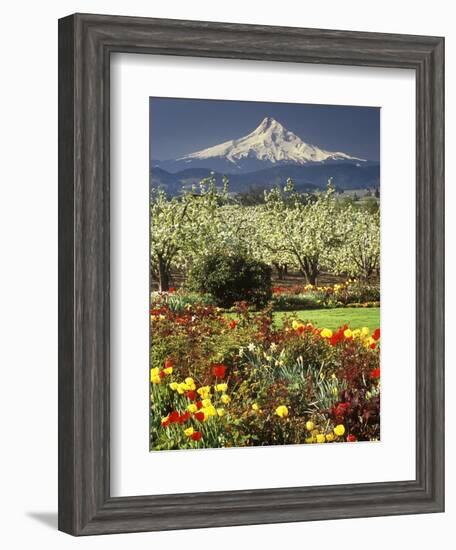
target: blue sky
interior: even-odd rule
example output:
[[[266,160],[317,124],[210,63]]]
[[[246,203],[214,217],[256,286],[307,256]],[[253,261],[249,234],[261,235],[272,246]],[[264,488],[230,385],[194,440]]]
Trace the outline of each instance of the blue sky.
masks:
[[[152,98],[150,100],[150,137],[151,159],[158,160],[173,159],[231,139],[242,137],[255,129],[265,116],[274,118],[306,142],[327,150],[347,153],[351,155],[369,160],[380,161],[380,109],[376,107],[364,107],[239,101],[167,98]]]

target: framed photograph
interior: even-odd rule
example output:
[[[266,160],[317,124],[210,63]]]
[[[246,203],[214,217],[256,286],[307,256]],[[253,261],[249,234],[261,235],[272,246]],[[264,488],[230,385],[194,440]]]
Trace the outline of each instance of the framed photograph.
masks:
[[[444,511],[444,38],[79,14],[59,20],[59,529],[73,535],[83,535],[439,512]]]

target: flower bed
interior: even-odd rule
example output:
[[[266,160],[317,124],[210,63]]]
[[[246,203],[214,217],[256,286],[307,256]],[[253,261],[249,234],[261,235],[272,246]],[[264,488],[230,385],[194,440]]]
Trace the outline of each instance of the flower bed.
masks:
[[[162,302],[153,306],[151,311],[150,432],[150,450],[219,447],[378,440],[380,432],[380,382],[379,355],[380,333],[378,329],[371,334],[367,328],[354,330],[345,325],[336,331],[321,329],[289,317],[280,329],[273,328],[271,310],[253,314],[242,303],[237,310],[237,320],[226,318],[221,310],[212,306],[187,303],[185,307],[172,309],[168,303]]]
[[[380,290],[379,285],[365,283],[350,279],[347,281],[331,285],[317,286],[309,284],[304,286],[299,285],[295,285],[291,287],[277,286],[273,287],[273,309],[280,310],[313,309],[343,307],[349,306],[354,307],[378,307],[380,299]]]

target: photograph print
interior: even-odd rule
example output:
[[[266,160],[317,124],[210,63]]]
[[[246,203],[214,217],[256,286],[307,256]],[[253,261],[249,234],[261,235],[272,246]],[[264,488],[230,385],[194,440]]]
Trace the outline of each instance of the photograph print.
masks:
[[[380,110],[374,107],[150,97],[149,102],[150,160],[150,294],[149,445],[150,451],[283,445],[375,442],[380,440]]]

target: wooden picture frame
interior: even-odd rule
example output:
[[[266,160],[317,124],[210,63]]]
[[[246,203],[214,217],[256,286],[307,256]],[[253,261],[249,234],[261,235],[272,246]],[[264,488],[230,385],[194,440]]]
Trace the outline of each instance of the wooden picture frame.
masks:
[[[437,37],[400,35],[111,16],[77,14],[59,20],[59,530],[75,535],[130,532],[436,512],[444,510],[444,39]],[[416,80],[416,479],[407,481],[218,492],[114,498],[110,496],[110,173],[110,54],[114,52],[147,53],[171,55],[414,69]]]

